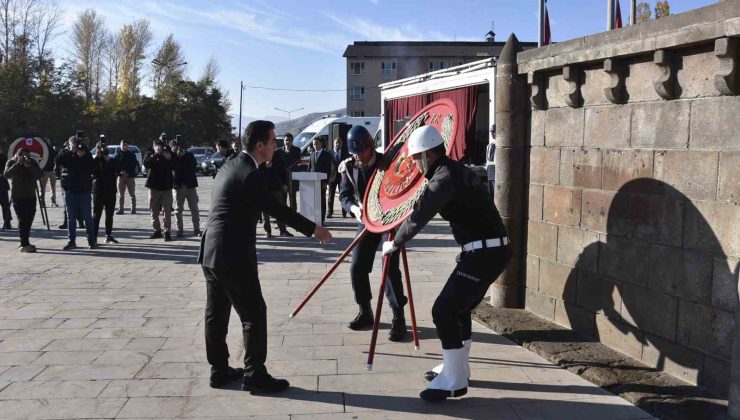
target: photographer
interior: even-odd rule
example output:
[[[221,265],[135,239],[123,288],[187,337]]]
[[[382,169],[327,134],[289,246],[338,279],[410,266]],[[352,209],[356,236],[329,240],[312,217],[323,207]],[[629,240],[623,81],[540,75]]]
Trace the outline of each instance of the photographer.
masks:
[[[12,181],[11,194],[13,206],[19,221],[20,252],[31,253],[37,252],[35,246],[31,245],[29,241],[31,227],[36,211],[36,195],[37,181],[42,177],[42,170],[26,149],[20,149],[13,159],[7,161],[5,167],[4,176],[8,179]]]
[[[162,231],[159,218],[160,212],[163,212],[164,234],[165,241],[171,241],[171,216],[173,200],[172,192],[173,184],[173,179],[172,154],[167,150],[164,135],[161,138],[153,143],[153,150],[148,151],[144,160],[144,165],[147,169],[147,180],[145,185],[149,190],[149,207],[151,212],[152,224],[154,231],[149,239],[155,239],[162,238]]]
[[[131,214],[136,214],[135,176],[136,176],[138,162],[135,153],[130,150],[128,141],[124,139],[120,143],[120,151],[115,157],[120,171],[118,181],[119,207],[117,214],[121,215],[124,214],[124,205],[125,193],[127,190],[131,201]]]
[[[61,185],[64,192],[65,207],[68,221],[68,231],[69,243],[62,249],[69,250],[76,248],[76,232],[77,226],[73,221],[84,218],[89,248],[93,249],[97,247],[91,208],[92,173],[94,168],[92,157],[78,135],[69,138],[67,151],[59,154],[56,161],[56,172],[61,175]]]
[[[184,206],[186,199],[191,213],[194,235],[197,237],[201,236],[198,205],[199,199],[197,192],[198,185],[196,172],[197,162],[194,155],[190,152],[186,151],[184,142],[178,134],[175,140],[170,141],[170,146],[173,152],[174,184],[176,206],[176,211],[177,237],[183,237],[183,218]]]
[[[93,213],[95,237],[97,241],[99,226],[103,210],[105,210],[105,243],[119,243],[112,235],[113,217],[115,209],[116,199],[116,180],[119,169],[118,162],[110,158],[107,145],[101,141],[96,144],[96,148],[94,160],[93,183]]]

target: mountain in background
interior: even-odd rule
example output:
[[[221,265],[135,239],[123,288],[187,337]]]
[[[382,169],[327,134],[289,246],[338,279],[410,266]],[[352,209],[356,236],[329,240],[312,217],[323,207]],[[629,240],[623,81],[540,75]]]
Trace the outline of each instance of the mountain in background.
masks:
[[[289,122],[285,117],[279,116],[266,116],[261,118],[246,116],[242,116],[242,130],[245,130],[246,126],[252,121],[259,119],[264,119],[272,121],[276,124],[275,132],[277,136],[282,136],[288,132],[290,127],[290,132],[295,136],[305,129],[311,123],[327,115],[331,115],[346,116],[346,108],[342,108],[340,109],[323,112],[317,112],[304,115],[300,117],[294,118]],[[238,127],[238,116],[232,116],[232,124],[235,131]]]

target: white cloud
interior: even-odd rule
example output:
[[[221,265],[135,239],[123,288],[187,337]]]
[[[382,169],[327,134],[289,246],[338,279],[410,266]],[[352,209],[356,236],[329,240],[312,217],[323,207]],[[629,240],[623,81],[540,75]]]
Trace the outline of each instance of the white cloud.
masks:
[[[344,31],[356,38],[358,35],[362,40],[375,41],[450,41],[454,40],[463,41],[477,41],[480,39],[474,38],[451,35],[436,31],[423,32],[412,25],[404,25],[400,27],[392,26],[385,26],[366,19],[353,17],[340,17],[330,13],[324,14]]]

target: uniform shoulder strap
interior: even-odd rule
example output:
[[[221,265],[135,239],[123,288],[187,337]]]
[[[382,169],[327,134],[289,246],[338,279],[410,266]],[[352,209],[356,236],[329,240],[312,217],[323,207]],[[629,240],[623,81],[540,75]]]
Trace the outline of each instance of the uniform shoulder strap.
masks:
[[[346,173],[347,171],[347,166],[349,165],[351,166],[353,162],[353,158],[349,157],[340,162],[339,166],[338,167],[338,172],[342,173]]]

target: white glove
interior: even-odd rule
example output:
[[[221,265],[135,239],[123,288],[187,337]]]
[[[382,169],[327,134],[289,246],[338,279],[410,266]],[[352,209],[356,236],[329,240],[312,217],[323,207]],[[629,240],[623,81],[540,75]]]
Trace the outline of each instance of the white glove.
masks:
[[[355,205],[353,205],[350,209],[351,213],[355,216],[356,220],[360,223],[363,223],[362,216],[362,211],[360,207]]]
[[[392,241],[385,241],[383,244],[382,248],[382,252],[383,256],[385,256],[391,254],[397,250],[398,249],[394,242]]]

